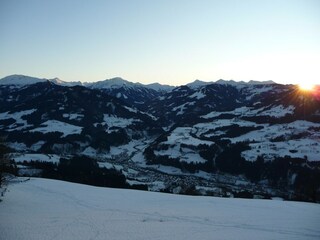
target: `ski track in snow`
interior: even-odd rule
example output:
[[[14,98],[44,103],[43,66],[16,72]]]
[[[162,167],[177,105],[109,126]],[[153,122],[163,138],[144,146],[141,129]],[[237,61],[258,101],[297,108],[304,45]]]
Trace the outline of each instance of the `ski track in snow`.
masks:
[[[26,182],[11,184],[8,191],[0,204],[0,225],[1,239],[5,240],[34,239],[47,239],[51,240],[62,239],[179,239],[300,239],[320,239],[320,204],[263,200],[230,199],[209,197],[195,197],[117,189],[101,188],[59,181],[42,179],[32,179]]]

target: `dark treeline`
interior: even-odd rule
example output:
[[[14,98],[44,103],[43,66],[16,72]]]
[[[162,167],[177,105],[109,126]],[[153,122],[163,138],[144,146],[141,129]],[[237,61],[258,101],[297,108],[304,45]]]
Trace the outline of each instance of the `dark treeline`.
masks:
[[[105,187],[122,188],[132,188],[136,189],[147,190],[147,186],[141,185],[136,185],[132,186],[126,183],[126,179],[125,175],[121,172],[114,169],[100,168],[96,160],[83,156],[76,156],[70,159],[61,158],[58,164],[45,162],[36,161],[24,162],[23,164],[42,170],[41,177],[46,178],[55,179],[90,185],[97,186]]]

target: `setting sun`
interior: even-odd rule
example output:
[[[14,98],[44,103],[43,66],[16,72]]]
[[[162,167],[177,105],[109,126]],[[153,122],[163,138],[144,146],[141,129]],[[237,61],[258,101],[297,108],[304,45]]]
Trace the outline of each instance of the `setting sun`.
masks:
[[[306,82],[307,83],[301,83],[299,84],[299,88],[304,91],[311,91],[315,88],[315,84],[310,83]]]

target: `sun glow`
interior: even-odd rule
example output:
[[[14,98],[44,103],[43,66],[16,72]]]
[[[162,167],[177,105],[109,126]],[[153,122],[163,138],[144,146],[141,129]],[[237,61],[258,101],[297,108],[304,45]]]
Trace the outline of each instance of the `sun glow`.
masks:
[[[298,84],[300,89],[303,91],[310,91],[314,90],[315,86],[316,85],[311,83],[305,82],[307,83],[302,83]]]

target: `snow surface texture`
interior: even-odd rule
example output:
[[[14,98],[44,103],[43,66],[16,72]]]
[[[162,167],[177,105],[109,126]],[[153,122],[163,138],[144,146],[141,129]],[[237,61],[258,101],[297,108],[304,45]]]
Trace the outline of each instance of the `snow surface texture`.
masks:
[[[149,239],[203,239],[217,240],[222,239],[275,239],[279,240],[284,239],[320,239],[320,204],[263,200],[228,199],[222,198],[184,196],[128,190],[101,188],[59,181],[42,179],[32,179],[26,182],[11,184],[0,205],[0,231],[2,240],[39,239],[78,239],[116,239],[120,240]]]

